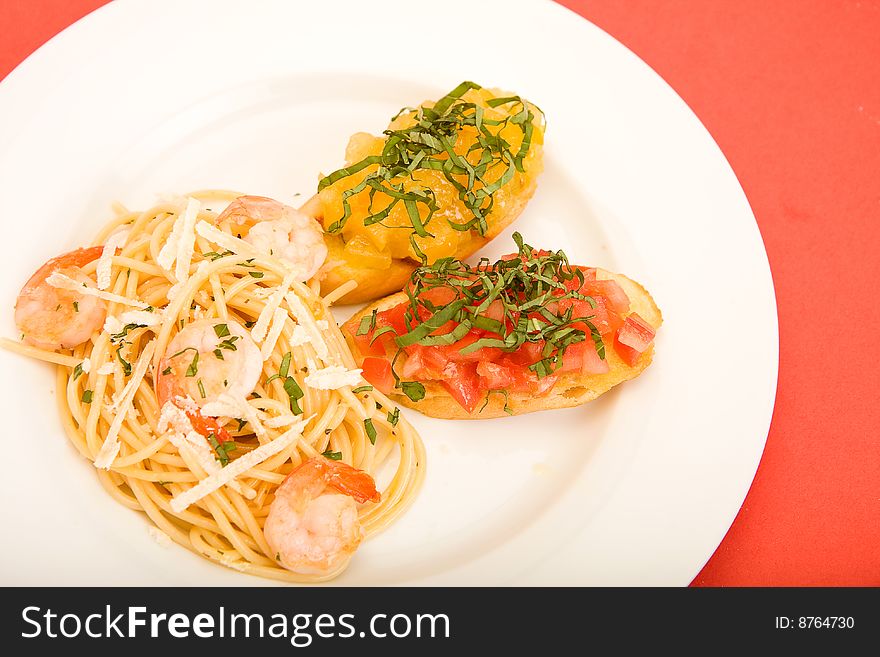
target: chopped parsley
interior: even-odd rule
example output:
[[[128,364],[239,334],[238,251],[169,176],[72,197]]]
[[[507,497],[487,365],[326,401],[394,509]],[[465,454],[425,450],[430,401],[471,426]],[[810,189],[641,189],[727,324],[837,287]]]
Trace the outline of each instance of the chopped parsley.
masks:
[[[93,391],[88,389],[83,392],[81,399],[82,403],[91,404],[93,397]]]
[[[130,376],[132,372],[132,364],[123,357],[121,352],[123,347],[121,345],[116,351],[117,358],[122,366],[124,376]]]
[[[388,422],[393,426],[396,426],[399,421],[400,408],[396,408],[392,411],[388,412],[387,417]]]
[[[342,456],[342,452],[336,451],[332,451],[329,449],[321,453],[321,455],[328,459],[333,460],[341,460],[343,455]]]
[[[376,440],[377,436],[377,432],[374,426],[371,418],[368,418],[363,421],[367,435],[369,439],[371,444],[375,445]]]
[[[208,442],[217,454],[217,459],[224,468],[229,462],[229,452],[235,451],[237,449],[237,445],[232,441],[220,442],[213,433],[210,433],[207,438]]]
[[[298,404],[298,400],[304,396],[303,392],[296,381],[293,377],[288,376],[284,382],[283,387],[289,398],[290,407],[293,414],[298,415],[303,413],[303,411]]]
[[[365,385],[352,389],[352,393],[358,394],[357,393],[372,391],[374,389],[373,386],[369,385]]]

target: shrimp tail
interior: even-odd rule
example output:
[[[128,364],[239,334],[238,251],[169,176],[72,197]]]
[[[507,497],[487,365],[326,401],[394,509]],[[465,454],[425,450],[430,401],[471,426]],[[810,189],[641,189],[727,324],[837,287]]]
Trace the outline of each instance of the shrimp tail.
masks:
[[[287,476],[287,480],[293,481],[297,480],[319,482],[355,499],[359,503],[381,501],[381,494],[377,491],[373,477],[362,470],[355,468],[340,461],[334,461],[321,457],[315,457],[304,462]]]
[[[195,431],[207,438],[213,435],[221,444],[233,441],[233,439],[227,430],[214,418],[205,416],[201,414],[195,404],[179,391],[171,374],[164,374],[167,363],[167,359],[161,359],[156,380],[156,390],[159,408],[163,407],[165,403],[169,401],[185,413]]]

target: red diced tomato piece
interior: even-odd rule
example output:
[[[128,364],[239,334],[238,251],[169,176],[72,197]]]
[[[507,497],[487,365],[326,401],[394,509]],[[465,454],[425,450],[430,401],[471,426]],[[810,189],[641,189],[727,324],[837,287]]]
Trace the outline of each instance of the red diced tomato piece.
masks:
[[[394,387],[394,379],[391,370],[390,362],[384,358],[380,358],[368,357],[363,360],[362,366],[364,378],[377,389],[386,394],[390,394]]]
[[[446,356],[448,360],[453,361],[473,362],[484,361],[493,361],[501,355],[501,349],[496,347],[483,347],[466,354],[462,354],[460,350],[471,345],[475,342],[483,337],[481,333],[475,331],[471,331],[460,340],[450,345],[436,348]]]
[[[423,357],[424,348],[418,345],[413,345],[406,348],[406,357],[400,372],[401,376],[406,379],[422,378],[425,368]]]
[[[442,372],[449,360],[441,350],[435,347],[425,347],[422,353],[422,359],[425,366],[429,371],[438,373]]]
[[[610,280],[596,280],[585,283],[582,289],[582,293],[593,297],[604,297],[605,301],[605,305],[611,312],[621,314],[627,312],[630,306],[630,300],[622,288],[616,281]]]
[[[360,335],[354,335],[354,340],[361,354],[368,356],[385,356],[386,352],[385,343],[380,336],[374,343],[372,340],[373,331]]]
[[[546,343],[542,341],[536,343],[528,342],[524,343],[518,350],[506,356],[515,364],[526,367],[535,363],[542,359],[542,351]]]
[[[421,302],[427,301],[436,307],[441,307],[447,305],[457,298],[458,294],[456,290],[450,287],[439,286],[424,290],[419,293],[418,300]]]
[[[487,317],[496,321],[500,322],[504,315],[504,310],[503,305],[501,301],[496,299],[496,300],[490,303],[484,314]]]
[[[534,372],[528,371],[531,376],[530,387],[531,393],[537,396],[541,396],[550,391],[557,381],[559,377],[559,374],[555,372],[540,378],[538,378]]]
[[[450,361],[444,369],[441,384],[462,407],[469,412],[473,412],[483,400],[487,391],[485,384],[477,372],[477,364],[473,362],[456,362]]]
[[[489,362],[480,362],[477,366],[477,372],[483,380],[487,389],[494,390],[505,390],[509,388],[514,384],[515,378],[514,374],[511,368],[500,364]]]
[[[646,351],[652,343],[656,333],[655,329],[636,313],[632,313],[625,320],[623,325],[618,329],[615,344],[615,349],[622,359],[630,366],[634,366],[637,362],[642,353]]]
[[[408,303],[402,303],[389,309],[382,311],[377,314],[377,328],[389,326],[393,327],[398,335],[402,335],[407,332],[404,314],[408,307]]]

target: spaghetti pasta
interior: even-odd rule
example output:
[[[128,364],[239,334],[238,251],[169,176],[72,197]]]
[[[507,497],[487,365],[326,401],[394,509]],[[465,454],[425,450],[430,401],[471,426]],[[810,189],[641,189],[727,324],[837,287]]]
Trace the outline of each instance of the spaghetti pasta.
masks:
[[[267,538],[266,526],[281,484],[312,461],[319,472],[333,470],[334,476],[371,475],[382,493],[357,506],[357,520],[366,539],[383,530],[411,505],[424,477],[425,455],[421,439],[388,398],[365,383],[328,306],[340,293],[323,300],[317,281],[300,282],[301,269],[247,238],[248,228],[216,211],[239,195],[209,190],[161,203],[141,213],[116,206],[117,215],[99,233],[93,243],[117,248],[91,249],[90,261],[77,260],[78,271],[45,271],[43,281],[60,300],[55,312],[70,312],[60,301],[72,295],[106,307],[106,316],[85,341],[73,347],[49,350],[45,340],[25,344],[4,340],[1,346],[56,364],[60,419],[78,452],[94,463],[101,485],[121,504],[144,513],[157,529],[178,544],[214,562],[249,574],[295,582],[317,582],[334,578],[347,566],[348,558],[328,561],[330,567],[294,570]]]

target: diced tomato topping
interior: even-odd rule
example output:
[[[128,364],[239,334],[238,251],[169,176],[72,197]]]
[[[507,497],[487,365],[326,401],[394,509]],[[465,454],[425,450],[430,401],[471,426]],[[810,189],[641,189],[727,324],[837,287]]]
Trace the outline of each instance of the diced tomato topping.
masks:
[[[477,372],[477,364],[473,362],[456,362],[450,361],[444,369],[441,384],[458,403],[468,412],[473,412],[482,401],[487,391],[485,384]]]
[[[522,366],[528,366],[537,362],[543,358],[542,353],[545,343],[542,341],[536,343],[530,342],[526,342],[516,351],[505,356],[510,359],[512,363]]]
[[[622,326],[618,329],[615,344],[615,349],[622,359],[630,366],[634,366],[637,362],[642,353],[646,351],[652,343],[656,333],[655,329],[636,313],[632,313],[625,320]]]
[[[605,305],[610,311],[620,314],[627,312],[630,306],[630,300],[622,288],[616,281],[610,280],[594,280],[584,284],[582,291],[586,295],[594,297],[604,297],[605,301]]]
[[[615,280],[597,280],[595,268],[572,266],[581,274],[563,282],[565,286],[552,291],[555,298],[544,303],[544,310],[560,317],[571,312],[571,327],[584,332],[587,339],[567,346],[561,366],[551,374],[541,377],[528,368],[542,359],[545,341],[527,342],[511,354],[494,347],[484,347],[466,354],[460,352],[482,338],[501,338],[499,334],[476,327],[452,345],[410,345],[404,349],[405,357],[398,361],[398,372],[404,380],[439,381],[457,402],[472,413],[483,400],[488,390],[501,390],[530,395],[544,395],[552,389],[561,374],[572,373],[595,375],[610,371],[608,360],[599,357],[588,322],[602,335],[607,346],[613,339],[615,348],[625,362],[634,365],[653,340],[655,330],[635,313],[624,319],[631,303],[624,289]],[[360,351],[367,356],[364,362],[364,377],[385,393],[392,390],[394,381],[390,366],[390,355],[397,349],[394,338],[407,333],[405,318],[410,303],[404,303],[377,314],[376,329],[366,336],[354,336]],[[419,291],[419,309],[413,327],[429,319],[433,313],[427,306],[442,308],[462,296],[459,288],[452,285],[442,285]],[[518,311],[506,318],[502,301],[494,300],[482,314],[486,318],[511,324],[518,320]],[[457,329],[456,321],[448,321],[432,332],[433,336],[447,334]],[[574,291],[589,296],[593,302],[563,297]],[[385,327],[392,327],[395,332],[382,334],[371,344],[372,334]],[[544,316],[532,308],[528,313],[529,317],[541,320]],[[535,251],[534,257],[547,256],[549,251]],[[517,259],[519,255],[513,254],[502,260]]]
[[[480,362],[477,366],[477,372],[483,380],[487,388],[491,390],[500,390],[510,388],[514,383],[516,379],[515,375],[511,367],[491,362]]]
[[[483,314],[487,317],[496,321],[500,322],[504,315],[504,310],[503,305],[501,301],[496,299],[495,301],[491,302],[487,309]]]
[[[592,340],[588,337],[586,341],[579,342],[568,346],[563,355],[563,365],[560,372],[576,372],[586,374],[601,374],[609,372],[609,366],[608,361],[600,358]]]
[[[419,300],[423,302],[426,301],[437,307],[441,307],[447,305],[453,301],[458,295],[456,291],[449,287],[440,286],[422,290],[419,294]]]
[[[401,376],[408,380],[416,377],[428,378],[422,355],[426,349],[418,345],[414,345],[406,348],[406,357],[401,370]]]
[[[498,358],[502,353],[501,349],[494,347],[484,347],[463,355],[460,350],[471,345],[484,336],[476,331],[471,331],[460,340],[450,345],[446,346],[437,347],[438,351],[442,352],[449,361],[492,361]]]
[[[390,394],[394,387],[394,379],[391,370],[391,363],[385,358],[366,357],[361,365],[363,372],[363,377],[377,389],[386,394]]]
[[[374,342],[372,342],[372,332],[368,332],[367,334],[359,335],[354,335],[354,340],[359,351],[366,356],[375,356],[379,357],[386,355],[385,343],[381,339],[382,335]]]

